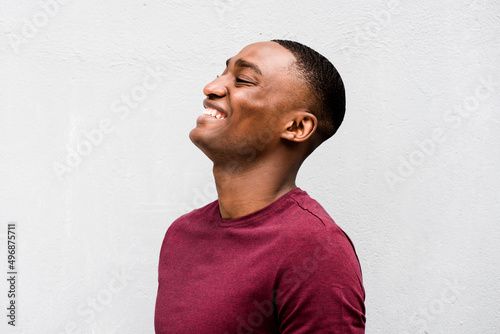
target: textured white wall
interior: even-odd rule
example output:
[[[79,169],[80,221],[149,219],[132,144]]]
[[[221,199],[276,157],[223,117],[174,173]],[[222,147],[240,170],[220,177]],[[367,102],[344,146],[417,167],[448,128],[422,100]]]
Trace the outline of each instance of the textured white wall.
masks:
[[[18,327],[9,328],[3,311],[0,332],[39,333],[152,333],[159,249],[166,229],[177,216],[216,198],[209,161],[187,138],[201,109],[202,87],[224,69],[224,61],[251,42],[276,38],[294,39],[307,44],[331,59],[342,75],[347,88],[348,108],[345,122],[335,137],[318,149],[304,165],[297,184],[319,200],[355,242],[362,265],[367,296],[367,333],[498,333],[500,312],[499,208],[500,128],[499,104],[500,80],[500,2],[492,0],[417,1],[389,0],[365,1],[153,1],[74,1],[0,1],[0,266],[3,278],[7,270],[6,235],[8,221],[17,221],[19,266],[18,291]],[[0,279],[1,310],[7,306],[7,281]]]

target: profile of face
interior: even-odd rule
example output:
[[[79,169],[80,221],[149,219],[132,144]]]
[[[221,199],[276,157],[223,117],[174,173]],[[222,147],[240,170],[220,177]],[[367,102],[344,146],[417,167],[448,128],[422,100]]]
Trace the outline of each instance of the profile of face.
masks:
[[[287,112],[306,108],[306,85],[293,73],[295,58],[292,53],[277,43],[273,42],[259,42],[245,47],[236,55],[228,60],[224,72],[214,80],[205,86],[203,91],[207,98],[203,102],[205,109],[202,115],[198,117],[196,127],[190,132],[189,136],[193,143],[199,148],[214,162],[230,159],[248,159],[244,152],[258,147],[258,156],[263,156],[273,151],[283,138],[283,132],[290,124],[285,116]]]

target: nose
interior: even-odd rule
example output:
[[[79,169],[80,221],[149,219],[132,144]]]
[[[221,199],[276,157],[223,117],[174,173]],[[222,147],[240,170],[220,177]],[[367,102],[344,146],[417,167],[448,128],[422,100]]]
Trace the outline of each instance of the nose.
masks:
[[[208,97],[224,97],[227,93],[225,82],[223,76],[219,76],[211,82],[206,85],[203,90],[204,95]]]

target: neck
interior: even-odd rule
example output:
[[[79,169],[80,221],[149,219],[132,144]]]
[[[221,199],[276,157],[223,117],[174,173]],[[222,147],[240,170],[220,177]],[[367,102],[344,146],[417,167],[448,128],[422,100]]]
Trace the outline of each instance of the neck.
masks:
[[[244,216],[259,210],[270,204],[280,197],[296,187],[295,181],[299,166],[292,167],[274,162],[272,163],[263,163],[257,166],[249,167],[242,171],[236,171],[214,164],[213,172],[217,190],[220,213],[223,219],[233,219]]]

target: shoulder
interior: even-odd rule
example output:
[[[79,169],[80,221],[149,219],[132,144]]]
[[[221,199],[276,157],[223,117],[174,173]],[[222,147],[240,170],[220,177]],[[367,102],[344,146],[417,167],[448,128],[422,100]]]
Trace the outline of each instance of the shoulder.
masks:
[[[200,208],[196,209],[184,214],[173,221],[169,229],[176,228],[181,228],[185,225],[194,222],[213,216],[218,213],[217,200],[215,200]]]
[[[295,204],[293,210],[294,218],[298,220],[293,224],[294,228],[288,231],[291,243],[287,244],[287,252],[280,263],[275,280],[275,297],[278,313],[282,321],[279,329],[284,333],[295,332],[297,328],[306,328],[308,332],[327,333],[333,330],[345,333],[364,333],[365,313],[364,301],[365,295],[362,279],[361,268],[354,247],[349,238],[318,203],[309,197],[299,193],[293,199]]]
[[[291,232],[295,232],[298,238],[297,242],[301,242],[308,243],[315,240],[330,240],[327,242],[334,244],[342,244],[347,243],[351,249],[353,246],[348,237],[327,212],[317,201],[312,198],[303,190],[299,190],[290,196],[290,206],[291,208],[289,217],[290,221],[288,228]]]
[[[177,240],[178,239],[182,239],[188,235],[194,235],[198,234],[200,229],[204,229],[204,227],[207,223],[207,219],[210,220],[210,217],[215,217],[215,215],[218,215],[217,200],[216,200],[200,208],[194,210],[181,216],[174,220],[168,228],[165,234],[162,247],[169,241]]]
[[[306,192],[301,190],[290,196],[291,203],[294,207],[289,226],[286,232],[289,238],[289,250],[280,267],[282,273],[298,266],[306,266],[313,267],[320,266],[325,270],[330,269],[330,274],[334,272],[351,278],[360,282],[362,281],[360,264],[353,244],[351,240],[345,232],[340,228],[320,204],[309,196]]]
[[[293,214],[299,217],[302,221],[301,228],[322,228],[332,226],[336,226],[335,222],[322,206],[315,200],[309,196],[306,192],[298,188],[292,193],[289,198],[290,207],[293,207]]]

